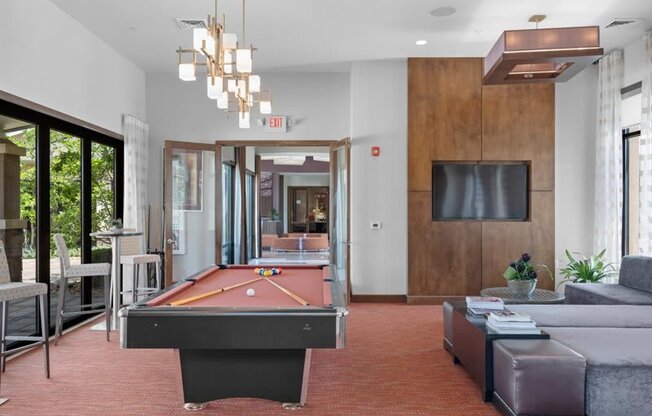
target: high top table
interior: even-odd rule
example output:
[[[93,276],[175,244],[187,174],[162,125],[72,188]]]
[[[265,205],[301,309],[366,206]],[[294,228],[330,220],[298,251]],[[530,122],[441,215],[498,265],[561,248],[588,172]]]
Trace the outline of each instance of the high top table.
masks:
[[[112,309],[111,330],[119,330],[119,318],[118,314],[121,303],[121,289],[120,263],[121,252],[120,241],[121,237],[139,236],[144,234],[142,232],[132,231],[126,231],[122,229],[116,229],[118,230],[94,232],[89,234],[91,237],[100,238],[106,238],[110,239],[112,248],[111,279],[112,305]]]

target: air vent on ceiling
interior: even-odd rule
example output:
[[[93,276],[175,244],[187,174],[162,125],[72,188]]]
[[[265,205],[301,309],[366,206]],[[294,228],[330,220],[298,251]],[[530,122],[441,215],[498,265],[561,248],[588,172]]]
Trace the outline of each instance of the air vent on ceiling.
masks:
[[[180,29],[189,29],[202,28],[206,28],[206,24],[203,20],[175,18],[175,20],[177,24]]]
[[[635,23],[639,23],[640,19],[630,18],[617,18],[605,27],[607,29],[625,26],[626,25],[630,25]]]

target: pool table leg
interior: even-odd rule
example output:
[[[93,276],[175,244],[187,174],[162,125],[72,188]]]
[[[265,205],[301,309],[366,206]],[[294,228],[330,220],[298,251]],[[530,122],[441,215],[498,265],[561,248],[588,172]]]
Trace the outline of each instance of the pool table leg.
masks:
[[[206,402],[233,397],[251,397],[272,400],[287,404],[286,408],[301,408],[306,401],[311,352],[309,349],[178,349],[185,408],[189,410],[196,410]]]
[[[300,402],[296,403],[283,403],[282,406],[284,409],[291,410],[297,410],[303,408],[307,399],[308,386],[311,362],[312,349],[306,349],[304,362],[302,382],[301,397]]]

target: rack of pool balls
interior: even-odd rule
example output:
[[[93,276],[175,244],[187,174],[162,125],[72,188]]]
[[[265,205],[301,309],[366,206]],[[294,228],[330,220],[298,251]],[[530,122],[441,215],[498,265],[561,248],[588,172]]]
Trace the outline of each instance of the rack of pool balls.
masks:
[[[258,275],[268,277],[272,276],[279,275],[283,272],[281,268],[254,268],[254,273]]]

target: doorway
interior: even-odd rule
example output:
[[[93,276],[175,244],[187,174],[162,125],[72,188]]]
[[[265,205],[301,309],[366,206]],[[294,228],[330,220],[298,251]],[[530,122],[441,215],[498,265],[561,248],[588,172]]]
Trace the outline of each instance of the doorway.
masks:
[[[253,141],[239,142],[225,141],[216,143],[217,153],[222,163],[222,177],[215,180],[223,188],[215,193],[220,200],[215,205],[222,211],[218,213],[221,241],[220,262],[247,264],[317,264],[330,265],[337,274],[338,280],[344,283],[349,281],[349,163],[350,142],[348,138],[340,141]]]
[[[212,264],[321,264],[330,266],[334,277],[345,287],[349,287],[350,275],[350,192],[350,142],[349,138],[338,141],[222,141],[211,144],[165,141],[164,164],[165,281],[168,286]]]

